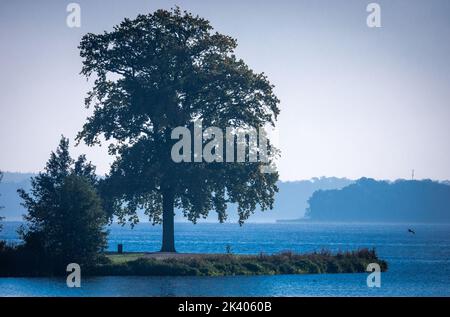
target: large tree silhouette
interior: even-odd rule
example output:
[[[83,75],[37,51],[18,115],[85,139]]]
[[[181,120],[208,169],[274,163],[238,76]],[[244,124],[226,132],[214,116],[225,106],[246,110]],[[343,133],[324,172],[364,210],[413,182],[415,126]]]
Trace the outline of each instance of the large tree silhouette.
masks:
[[[174,207],[179,208],[190,221],[195,222],[212,210],[216,211],[220,222],[226,220],[227,203],[237,203],[241,225],[259,204],[262,210],[272,209],[274,194],[277,190],[278,173],[263,173],[260,168],[261,163],[231,163],[217,162],[175,163],[171,158],[171,149],[175,141],[170,138],[172,130],[179,126],[191,129],[194,120],[201,119],[204,126],[247,128],[274,125],[279,112],[278,105],[279,101],[273,92],[273,88],[265,75],[255,73],[241,60],[233,54],[237,44],[236,39],[214,32],[209,21],[176,8],[170,11],[160,10],[148,15],[140,15],[134,20],[126,19],[111,31],[100,34],[85,34],[80,45],[80,54],[83,60],[82,75],[95,78],[95,82],[86,99],[86,107],[93,107],[93,113],[88,119],[77,138],[89,145],[100,144],[100,135],[111,142],[108,150],[116,159],[101,187],[103,195],[109,198],[109,210],[123,222],[130,221],[135,224],[138,220],[136,211],[142,207],[153,223],[163,223],[163,241],[161,251],[174,252]],[[275,153],[274,148],[269,145],[269,159],[273,160]]]

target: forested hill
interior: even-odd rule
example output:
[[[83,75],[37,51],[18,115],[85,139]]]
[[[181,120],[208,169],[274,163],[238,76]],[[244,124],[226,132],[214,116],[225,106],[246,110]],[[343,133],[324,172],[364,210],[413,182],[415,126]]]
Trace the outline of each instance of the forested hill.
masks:
[[[309,206],[305,216],[314,221],[341,221],[346,222],[350,221],[375,222],[450,222],[450,188],[449,184],[427,180],[415,181],[400,180],[393,182],[379,181],[363,178],[340,190],[317,190],[308,201]]]

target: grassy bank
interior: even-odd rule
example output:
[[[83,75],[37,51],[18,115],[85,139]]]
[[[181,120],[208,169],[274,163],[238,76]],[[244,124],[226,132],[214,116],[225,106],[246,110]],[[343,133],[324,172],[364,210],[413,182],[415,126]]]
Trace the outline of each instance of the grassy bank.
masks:
[[[237,275],[264,275],[287,274],[334,273],[358,273],[366,272],[367,265],[374,262],[378,263],[383,271],[387,270],[387,263],[378,258],[374,250],[362,249],[352,252],[341,252],[333,254],[327,251],[307,254],[299,254],[287,252],[271,255],[235,255],[231,254],[211,255],[198,255],[162,258],[152,257],[148,254],[139,253],[121,254],[108,254],[109,261],[90,270],[89,274],[96,275],[137,275],[160,276],[168,275],[175,276],[214,276]]]

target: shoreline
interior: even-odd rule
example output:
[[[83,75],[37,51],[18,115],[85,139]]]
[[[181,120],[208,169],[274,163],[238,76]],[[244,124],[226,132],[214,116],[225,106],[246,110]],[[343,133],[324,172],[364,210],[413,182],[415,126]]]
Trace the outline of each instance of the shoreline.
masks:
[[[283,253],[254,255],[238,254],[212,254],[190,253],[163,253],[159,252],[147,253],[106,253],[109,263],[98,265],[87,273],[94,276],[126,276],[130,275],[151,276],[215,276],[260,275],[303,274],[348,273],[365,273],[369,263],[379,263],[382,273],[388,269],[388,263],[377,256],[375,250],[359,249],[355,251],[332,253],[326,250],[319,252],[301,254],[288,251]]]
[[[333,253],[326,250],[309,253],[296,253],[289,251],[273,254],[260,254],[256,255],[240,254],[167,253],[154,252],[144,253],[133,252],[120,254],[111,252],[105,253],[98,263],[90,267],[82,267],[83,276],[101,276],[235,276],[303,274],[348,273],[365,273],[368,263],[378,263],[382,272],[388,270],[388,263],[377,256],[374,249],[359,249],[354,251],[340,252]],[[33,268],[19,264],[12,257],[8,263],[3,263],[3,268],[0,272],[0,277],[46,277],[67,276],[65,270],[50,271]]]

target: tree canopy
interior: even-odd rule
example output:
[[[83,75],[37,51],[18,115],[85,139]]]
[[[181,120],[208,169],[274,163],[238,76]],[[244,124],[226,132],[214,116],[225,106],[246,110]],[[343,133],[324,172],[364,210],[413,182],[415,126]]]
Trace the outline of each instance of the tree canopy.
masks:
[[[107,177],[101,184],[102,192],[108,194],[108,209],[123,222],[130,221],[135,224],[138,220],[136,211],[141,207],[153,223],[163,222],[163,251],[174,251],[173,238],[173,219],[174,207],[179,208],[188,219],[195,223],[200,217],[206,217],[211,210],[216,211],[220,222],[227,219],[227,203],[237,203],[240,224],[246,220],[259,204],[262,210],[272,209],[278,173],[262,173],[260,162],[246,162],[236,163],[216,162],[174,163],[171,158],[171,149],[174,143],[170,134],[176,126],[192,129],[194,120],[201,120],[204,126],[244,128],[274,125],[279,111],[279,102],[266,75],[256,73],[233,54],[238,42],[231,37],[215,32],[207,20],[176,8],[170,11],[158,10],[152,14],[139,15],[134,19],[126,19],[111,31],[98,34],[89,33],[83,37],[79,47],[83,63],[82,74],[96,79],[86,99],[86,107],[93,107],[93,113],[88,119],[77,139],[91,145],[99,144],[102,136],[110,142],[109,151],[116,158]],[[269,144],[271,162],[276,154],[275,148]]]

